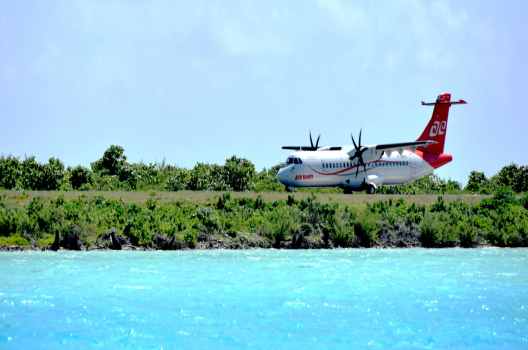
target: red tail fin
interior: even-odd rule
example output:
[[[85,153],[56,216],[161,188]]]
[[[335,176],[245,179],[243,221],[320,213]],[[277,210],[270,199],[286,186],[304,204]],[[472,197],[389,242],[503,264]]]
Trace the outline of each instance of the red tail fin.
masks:
[[[431,145],[425,148],[421,147],[417,149],[425,153],[430,153],[439,154],[443,153],[448,119],[449,109],[452,104],[466,104],[466,102],[462,100],[455,102],[450,102],[451,95],[447,93],[442,93],[437,99],[435,103],[426,103],[422,102],[422,105],[434,105],[434,108],[432,116],[428,124],[421,135],[416,141],[422,141],[431,140],[439,143]]]

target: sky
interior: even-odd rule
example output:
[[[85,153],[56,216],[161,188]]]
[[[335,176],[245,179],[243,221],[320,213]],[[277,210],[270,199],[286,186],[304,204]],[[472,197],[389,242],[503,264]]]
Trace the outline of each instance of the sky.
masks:
[[[111,145],[121,145],[129,162],[156,162],[166,157],[166,163],[191,168],[198,162],[222,164],[233,155],[250,159],[258,170],[284,162],[290,151],[280,149],[285,145],[309,145],[309,129],[315,137],[321,133],[320,146],[351,145],[350,134],[358,135],[361,127],[363,144],[374,144],[413,141],[419,137],[431,117],[432,107],[422,107],[420,101],[431,102],[442,92],[452,93],[452,100],[464,99],[469,104],[451,107],[444,152],[453,155],[453,161],[435,172],[441,177],[465,183],[471,170],[483,171],[489,178],[510,162],[528,166],[528,122],[525,102],[528,95],[528,30],[527,1],[430,1],[218,1],[76,1],[20,1],[0,0],[0,155],[35,156],[38,162],[47,162],[50,157],[60,158],[67,166],[90,166]]]

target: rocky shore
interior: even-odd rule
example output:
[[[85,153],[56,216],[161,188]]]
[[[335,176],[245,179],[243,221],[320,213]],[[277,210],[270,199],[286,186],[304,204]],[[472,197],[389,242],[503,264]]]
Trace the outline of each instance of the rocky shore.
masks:
[[[54,251],[101,251],[114,250],[137,251],[176,250],[205,250],[228,249],[238,250],[245,249],[313,249],[364,248],[384,249],[403,248],[427,248],[420,238],[420,231],[415,227],[408,228],[403,225],[396,224],[391,228],[383,227],[374,243],[370,247],[360,236],[355,236],[353,241],[343,245],[339,245],[327,235],[322,234],[316,235],[310,232],[293,234],[291,239],[275,241],[268,239],[263,231],[256,233],[232,237],[223,233],[213,235],[199,232],[194,247],[175,237],[169,238],[155,233],[152,237],[152,243],[147,244],[135,245],[115,230],[107,232],[98,238],[93,245],[86,245],[81,239],[79,234],[74,233],[64,237],[60,237],[57,231],[54,243],[45,247],[39,247],[33,241],[33,246],[10,246],[0,245],[0,252]],[[460,241],[445,242],[442,246],[435,248],[473,248],[494,247],[486,242],[482,233],[477,233],[473,244],[465,245]],[[527,247],[528,242],[523,240],[520,246]]]

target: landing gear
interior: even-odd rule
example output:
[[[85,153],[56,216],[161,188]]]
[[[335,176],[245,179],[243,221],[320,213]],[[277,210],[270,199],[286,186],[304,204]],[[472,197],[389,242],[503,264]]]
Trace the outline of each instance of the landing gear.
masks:
[[[375,194],[376,189],[374,185],[370,184],[369,186],[368,184],[367,190],[367,194],[373,195],[374,194]]]
[[[351,191],[353,190],[347,187],[345,187],[344,190],[344,194],[352,194],[353,191]]]
[[[294,191],[294,187],[292,186],[290,186],[286,185],[285,187],[285,191],[291,193]]]

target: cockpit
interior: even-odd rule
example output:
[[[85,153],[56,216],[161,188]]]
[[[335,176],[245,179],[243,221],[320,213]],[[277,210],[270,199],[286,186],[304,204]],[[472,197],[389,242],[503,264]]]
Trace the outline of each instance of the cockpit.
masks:
[[[300,158],[292,157],[288,157],[285,163],[287,164],[285,165],[296,164],[302,164],[302,160]]]

